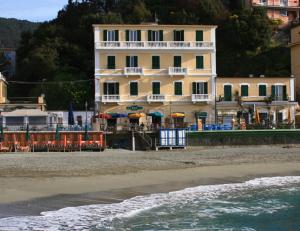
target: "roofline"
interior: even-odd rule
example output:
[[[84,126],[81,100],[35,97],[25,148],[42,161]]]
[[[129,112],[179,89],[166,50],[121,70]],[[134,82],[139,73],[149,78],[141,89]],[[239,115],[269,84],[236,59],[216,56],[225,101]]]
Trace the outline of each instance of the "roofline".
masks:
[[[95,28],[96,27],[110,27],[108,26],[115,27],[146,27],[144,28],[151,27],[190,27],[194,28],[199,27],[212,28],[216,28],[219,26],[215,25],[200,25],[194,24],[190,25],[184,24],[185,25],[175,24],[160,24],[152,23],[154,24],[148,23],[150,24],[95,24],[91,25]]]
[[[220,79],[224,78],[224,79],[228,78],[237,79],[266,79],[283,78],[285,79],[294,78],[294,76],[263,76],[265,77],[255,76],[251,77],[247,76],[242,77],[228,76],[218,76],[217,79],[220,78]]]

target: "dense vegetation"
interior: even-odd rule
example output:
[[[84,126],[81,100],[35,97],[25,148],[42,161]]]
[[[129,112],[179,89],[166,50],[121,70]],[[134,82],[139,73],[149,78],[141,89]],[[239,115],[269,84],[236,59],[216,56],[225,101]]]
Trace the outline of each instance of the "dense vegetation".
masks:
[[[69,0],[67,5],[59,13],[55,20],[41,24],[36,31],[23,33],[18,53],[18,70],[17,79],[24,81],[36,81],[40,82],[55,81],[64,81],[84,79],[88,80],[93,78],[94,67],[93,38],[92,23],[130,23],[153,22],[157,19],[160,24],[218,24],[217,41],[217,67],[218,75],[235,76],[246,76],[250,74],[279,75],[289,75],[289,52],[287,48],[276,46],[272,39],[273,25],[266,15],[265,11],[261,9],[244,9],[240,1],[220,0],[132,0],[93,0],[77,1]],[[61,82],[56,85],[44,84],[44,89],[39,85],[33,85],[27,88],[16,84],[13,93],[23,95],[29,94],[35,95],[45,91],[49,108],[66,108],[70,100],[75,103],[77,109],[82,108],[86,99],[92,104],[94,96],[93,89],[93,81],[70,84]]]
[[[30,22],[25,20],[9,19],[4,18],[0,18],[0,48],[17,48],[21,39],[21,33],[25,31],[33,31],[37,28],[39,24],[37,23]]]

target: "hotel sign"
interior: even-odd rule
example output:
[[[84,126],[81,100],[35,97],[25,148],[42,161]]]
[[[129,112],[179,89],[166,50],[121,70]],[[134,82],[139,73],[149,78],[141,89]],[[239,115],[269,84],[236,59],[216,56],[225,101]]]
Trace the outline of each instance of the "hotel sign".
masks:
[[[129,110],[134,111],[142,110],[144,108],[142,106],[138,106],[134,105],[133,106],[129,106],[125,109]]]

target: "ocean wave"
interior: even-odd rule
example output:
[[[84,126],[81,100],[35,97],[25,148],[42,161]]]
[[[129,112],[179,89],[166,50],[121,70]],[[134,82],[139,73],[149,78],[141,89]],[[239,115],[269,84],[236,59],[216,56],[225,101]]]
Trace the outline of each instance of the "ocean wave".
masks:
[[[268,200],[258,201],[251,206],[238,202],[220,199],[220,197],[226,195],[230,198],[244,194],[250,190],[256,190],[261,188],[273,190],[274,187],[279,187],[296,184],[300,184],[300,176],[289,176],[285,177],[258,178],[241,183],[214,185],[208,185],[195,187],[168,193],[153,194],[145,196],[138,196],[124,201],[120,203],[91,205],[65,208],[55,211],[42,212],[40,216],[35,216],[13,217],[0,219],[0,231],[41,231],[79,230],[84,231],[93,228],[101,230],[115,230],[114,226],[114,222],[135,217],[143,213],[150,212],[156,208],[158,216],[172,212],[173,207],[175,213],[181,205],[184,206],[188,204],[197,206],[197,203],[206,203],[206,207],[196,214],[199,218],[204,217],[214,217],[220,214],[248,214],[255,216],[261,213],[271,213],[286,208],[290,205],[274,200]],[[167,207],[166,211],[157,209],[165,206]]]

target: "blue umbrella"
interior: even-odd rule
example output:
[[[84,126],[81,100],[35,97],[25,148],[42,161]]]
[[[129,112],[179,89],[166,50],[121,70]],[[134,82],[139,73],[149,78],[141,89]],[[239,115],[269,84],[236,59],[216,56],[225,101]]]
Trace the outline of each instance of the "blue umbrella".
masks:
[[[71,102],[69,106],[68,117],[68,125],[74,125],[75,123],[74,119],[73,108],[72,104]]]

